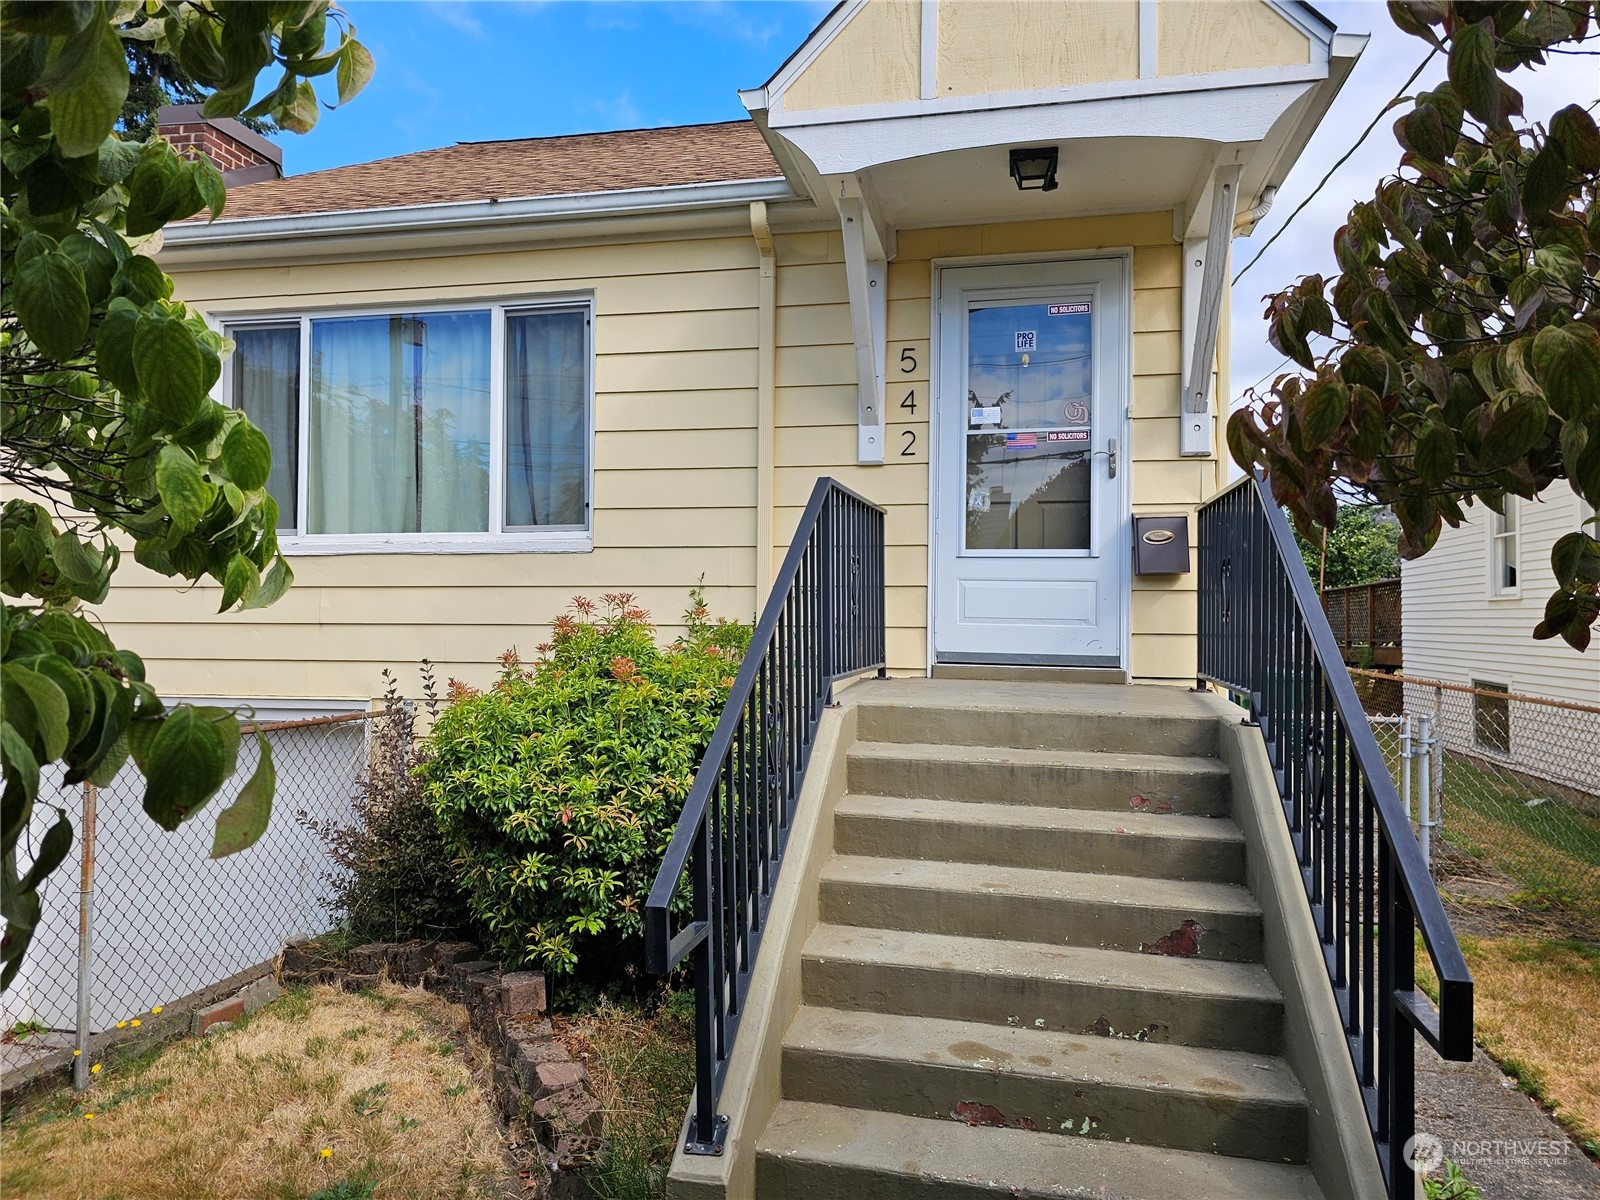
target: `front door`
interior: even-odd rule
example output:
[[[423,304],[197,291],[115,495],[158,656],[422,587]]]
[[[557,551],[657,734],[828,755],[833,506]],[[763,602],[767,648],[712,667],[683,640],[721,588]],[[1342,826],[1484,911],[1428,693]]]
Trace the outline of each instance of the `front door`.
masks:
[[[1125,418],[1128,411],[1127,325],[1124,260],[1114,259],[1010,266],[947,268],[940,273],[934,480],[933,640],[936,661],[1122,667],[1129,552]]]

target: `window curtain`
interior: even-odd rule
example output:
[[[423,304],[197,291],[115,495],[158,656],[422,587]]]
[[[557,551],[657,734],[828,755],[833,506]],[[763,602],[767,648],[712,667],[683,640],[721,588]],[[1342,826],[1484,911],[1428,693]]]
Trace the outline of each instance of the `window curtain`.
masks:
[[[586,320],[583,311],[508,314],[506,325],[506,416],[507,430],[505,523],[507,527],[582,526],[586,523],[586,409],[587,379]]]
[[[250,327],[230,331],[236,345],[233,361],[233,402],[267,438],[273,454],[267,489],[279,508],[278,528],[289,532],[297,528],[297,472],[299,417],[299,372],[300,330],[298,324],[284,327]]]
[[[487,531],[490,316],[485,311],[316,320],[312,322],[312,362],[307,533],[322,534],[446,532]]]

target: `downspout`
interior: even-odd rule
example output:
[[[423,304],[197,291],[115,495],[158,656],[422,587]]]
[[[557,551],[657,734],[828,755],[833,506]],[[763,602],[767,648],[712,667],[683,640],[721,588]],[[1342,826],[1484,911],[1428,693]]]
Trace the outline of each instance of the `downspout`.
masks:
[[[758,284],[757,343],[757,430],[756,453],[757,482],[756,545],[756,611],[764,602],[772,579],[774,546],[775,406],[776,277],[775,245],[772,237],[766,202],[757,200],[750,203],[750,226],[760,257]]]
[[[1263,188],[1258,205],[1236,217],[1232,231],[1235,237],[1243,236],[1255,226],[1271,210],[1278,188],[1274,185],[1269,185]]]

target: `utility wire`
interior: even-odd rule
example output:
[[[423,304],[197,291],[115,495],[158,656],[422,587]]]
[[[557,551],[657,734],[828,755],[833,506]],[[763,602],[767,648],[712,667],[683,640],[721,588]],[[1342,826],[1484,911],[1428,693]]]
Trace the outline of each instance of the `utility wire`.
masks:
[[[1438,52],[1437,48],[1430,51],[1395,95],[1378,113],[1347,152],[1337,160],[1312,191],[1291,214],[1254,256],[1233,278],[1234,285],[1260,260],[1267,250],[1287,229],[1296,217],[1305,209],[1342,165],[1350,159],[1396,102],[1400,100]]]

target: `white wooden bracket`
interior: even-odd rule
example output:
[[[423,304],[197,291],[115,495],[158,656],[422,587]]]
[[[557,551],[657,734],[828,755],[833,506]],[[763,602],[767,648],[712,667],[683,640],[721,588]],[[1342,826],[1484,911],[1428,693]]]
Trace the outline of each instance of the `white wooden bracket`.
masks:
[[[885,460],[884,370],[887,308],[887,261],[893,254],[893,238],[875,218],[870,203],[854,179],[841,181],[838,199],[857,372],[858,404],[858,464],[882,464]]]
[[[1234,164],[1216,166],[1210,181],[1210,220],[1205,238],[1184,238],[1183,303],[1183,325],[1187,364],[1180,407],[1180,455],[1206,457],[1214,455],[1212,397],[1214,368],[1227,264],[1242,166]]]

